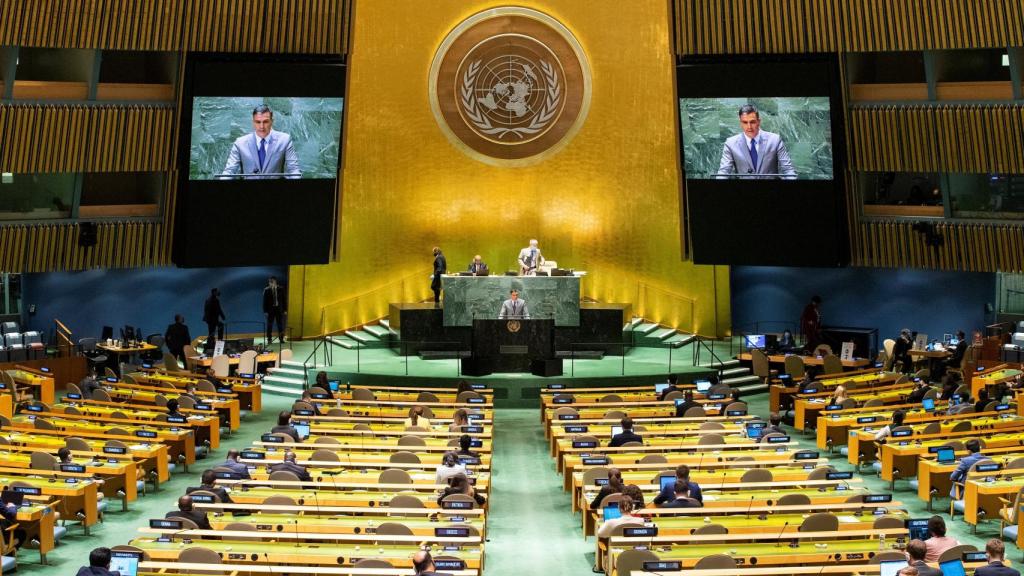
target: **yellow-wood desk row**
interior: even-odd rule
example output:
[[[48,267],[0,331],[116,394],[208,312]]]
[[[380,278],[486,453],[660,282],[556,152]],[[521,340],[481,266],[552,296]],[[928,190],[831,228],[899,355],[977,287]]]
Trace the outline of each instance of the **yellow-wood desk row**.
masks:
[[[119,461],[123,458],[131,458],[148,474],[155,473],[156,480],[161,483],[169,480],[169,448],[167,444],[139,442],[138,437],[102,434],[82,433],[66,434],[56,431],[28,430],[7,430],[0,432],[0,437],[10,446],[33,450],[37,449],[54,454],[61,448],[66,447],[68,438],[80,438],[89,448],[88,452],[72,449],[73,456],[94,457]]]
[[[249,410],[258,414],[262,408],[262,388],[260,382],[254,377],[244,377],[236,375],[220,378],[221,382],[230,385],[231,393],[196,390],[195,394],[201,398],[206,397],[236,397],[239,401],[241,409]],[[149,386],[154,389],[178,391],[182,391],[190,383],[197,384],[201,380],[207,379],[204,375],[185,373],[169,373],[155,370],[130,374],[135,384]]]
[[[820,388],[819,392],[832,393],[837,386],[842,385],[849,391],[860,389],[869,389],[894,382],[903,375],[890,372],[886,372],[876,368],[868,368],[861,370],[845,372],[840,375],[823,375],[812,381],[816,388]],[[800,395],[807,386],[794,381],[789,376],[772,379],[769,388],[769,408],[771,412],[778,412],[782,410],[791,408],[794,397]]]
[[[851,431],[871,427],[880,427],[890,423],[894,412],[901,409],[904,413],[904,424],[909,425],[935,422],[942,425],[975,418],[985,418],[1006,412],[995,411],[976,413],[963,413],[951,415],[946,413],[949,404],[943,400],[935,403],[935,410],[930,412],[923,409],[919,403],[856,408],[828,411],[818,416],[817,433],[817,447],[824,448],[846,445]]]
[[[857,391],[847,396],[861,405],[870,400],[884,405],[901,404],[906,403],[906,398],[912,391],[914,385],[911,381],[907,383],[890,385],[879,387],[871,391],[863,392]],[[794,399],[794,428],[802,431],[816,424],[818,416],[826,410],[828,395],[820,396],[816,394]]]
[[[13,418],[9,429],[27,434],[46,433],[53,433],[63,437],[102,438],[116,439],[122,441],[131,441],[143,444],[150,443],[167,445],[171,458],[184,460],[187,466],[195,462],[195,437],[191,430],[173,430],[148,426],[121,426],[113,427],[86,421],[61,418],[52,418],[32,420],[25,416],[18,415]],[[40,425],[40,421],[48,422],[52,428],[47,428]]]
[[[21,366],[15,368],[3,370],[0,381],[0,393],[7,395],[18,393],[18,388],[28,389],[35,399],[47,403],[53,403],[55,396],[55,384],[52,376],[47,369],[40,370]],[[0,412],[6,416],[10,416],[11,412]]]

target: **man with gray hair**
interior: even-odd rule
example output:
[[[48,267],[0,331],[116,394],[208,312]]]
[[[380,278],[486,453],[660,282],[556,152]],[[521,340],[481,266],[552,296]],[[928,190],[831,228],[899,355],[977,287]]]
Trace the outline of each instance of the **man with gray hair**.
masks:
[[[787,149],[780,135],[760,129],[761,121],[758,109],[753,104],[746,104],[739,109],[739,119],[742,132],[727,139],[724,145],[718,173],[720,178],[729,175],[735,175],[742,179],[770,179],[775,178],[796,179],[797,173],[792,163]]]
[[[520,266],[520,274],[524,276],[532,276],[536,275],[538,267],[544,263],[544,259],[538,246],[538,241],[532,238],[529,242],[529,246],[521,250],[518,257],[518,262]]]
[[[273,112],[266,104],[261,104],[252,109],[252,118],[253,132],[240,137],[233,143],[223,174],[228,175],[239,175],[248,179],[261,179],[282,178],[299,179],[301,175],[298,158],[289,134],[273,130]]]

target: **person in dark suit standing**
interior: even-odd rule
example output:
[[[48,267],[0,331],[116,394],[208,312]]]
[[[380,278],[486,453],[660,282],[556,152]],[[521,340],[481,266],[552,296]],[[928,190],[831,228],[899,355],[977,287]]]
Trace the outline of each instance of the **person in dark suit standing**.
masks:
[[[276,321],[278,332],[279,341],[284,343],[284,319],[286,303],[285,287],[279,285],[276,276],[270,276],[267,285],[264,289],[263,296],[262,308],[265,315],[266,323],[265,343],[269,345],[272,341],[272,333],[274,324]]]
[[[805,307],[801,315],[799,323],[801,332],[804,336],[806,349],[812,352],[821,341],[820,328],[821,330],[821,317],[820,306],[823,299],[819,296],[815,295]]]
[[[992,538],[986,544],[985,551],[989,564],[975,569],[975,576],[1021,576],[1018,570],[1005,566],[1003,562],[1005,551],[1005,546],[1001,540],[997,538]]]
[[[218,340],[223,340],[225,326],[223,322],[226,318],[219,299],[220,293],[218,288],[212,288],[209,296],[204,304],[204,311],[202,320],[208,325],[208,337],[206,347],[212,349],[215,338]]]
[[[434,257],[432,279],[431,284],[431,288],[434,293],[434,300],[435,304],[440,303],[441,291],[442,287],[441,282],[441,276],[447,271],[446,259],[439,247],[433,247],[433,253]]]
[[[172,355],[179,360],[185,362],[184,350],[184,346],[191,343],[191,338],[188,326],[184,324],[185,320],[181,314],[175,315],[174,323],[169,325],[164,334],[165,344]]]
[[[210,530],[212,529],[205,512],[194,510],[192,497],[183,494],[178,500],[178,510],[166,513],[166,518],[172,519],[175,518],[184,518],[192,521],[202,530]]]

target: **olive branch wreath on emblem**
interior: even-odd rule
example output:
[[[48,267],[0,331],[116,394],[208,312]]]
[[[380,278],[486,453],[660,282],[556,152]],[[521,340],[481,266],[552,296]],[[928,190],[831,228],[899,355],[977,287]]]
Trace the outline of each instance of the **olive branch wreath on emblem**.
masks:
[[[540,60],[540,67],[547,85],[546,93],[543,105],[527,126],[523,127],[509,128],[493,125],[485,113],[479,107],[474,91],[475,81],[480,71],[481,60],[477,60],[469,65],[465,73],[460,91],[462,106],[471,123],[481,132],[488,135],[496,135],[500,140],[511,133],[521,138],[541,132],[556,115],[561,94],[561,89],[558,77],[553,66],[544,60]]]

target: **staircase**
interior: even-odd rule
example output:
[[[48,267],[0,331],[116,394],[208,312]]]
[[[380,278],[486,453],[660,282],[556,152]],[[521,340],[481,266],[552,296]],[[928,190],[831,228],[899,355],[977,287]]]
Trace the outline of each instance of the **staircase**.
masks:
[[[387,319],[381,319],[375,324],[366,324],[360,329],[345,330],[343,334],[328,336],[327,340],[333,344],[347,350],[374,348],[383,348],[387,347],[396,334],[391,328]]]
[[[295,397],[300,397],[305,385],[304,368],[302,363],[294,360],[285,360],[280,362],[280,366],[268,368],[267,372],[262,381],[262,392],[271,394]]]
[[[741,366],[740,361],[735,359],[727,359],[729,360],[719,361],[702,364],[702,366],[708,368],[720,370],[720,383],[726,384],[732,388],[739,390],[742,395],[754,394],[768,391],[767,385],[758,377],[752,374],[750,368]]]
[[[644,347],[657,347],[662,348],[667,346],[675,348],[680,348],[695,339],[695,335],[672,328],[662,326],[658,324],[646,322],[641,318],[635,318],[623,327],[623,336],[624,342],[632,342],[633,346]]]

